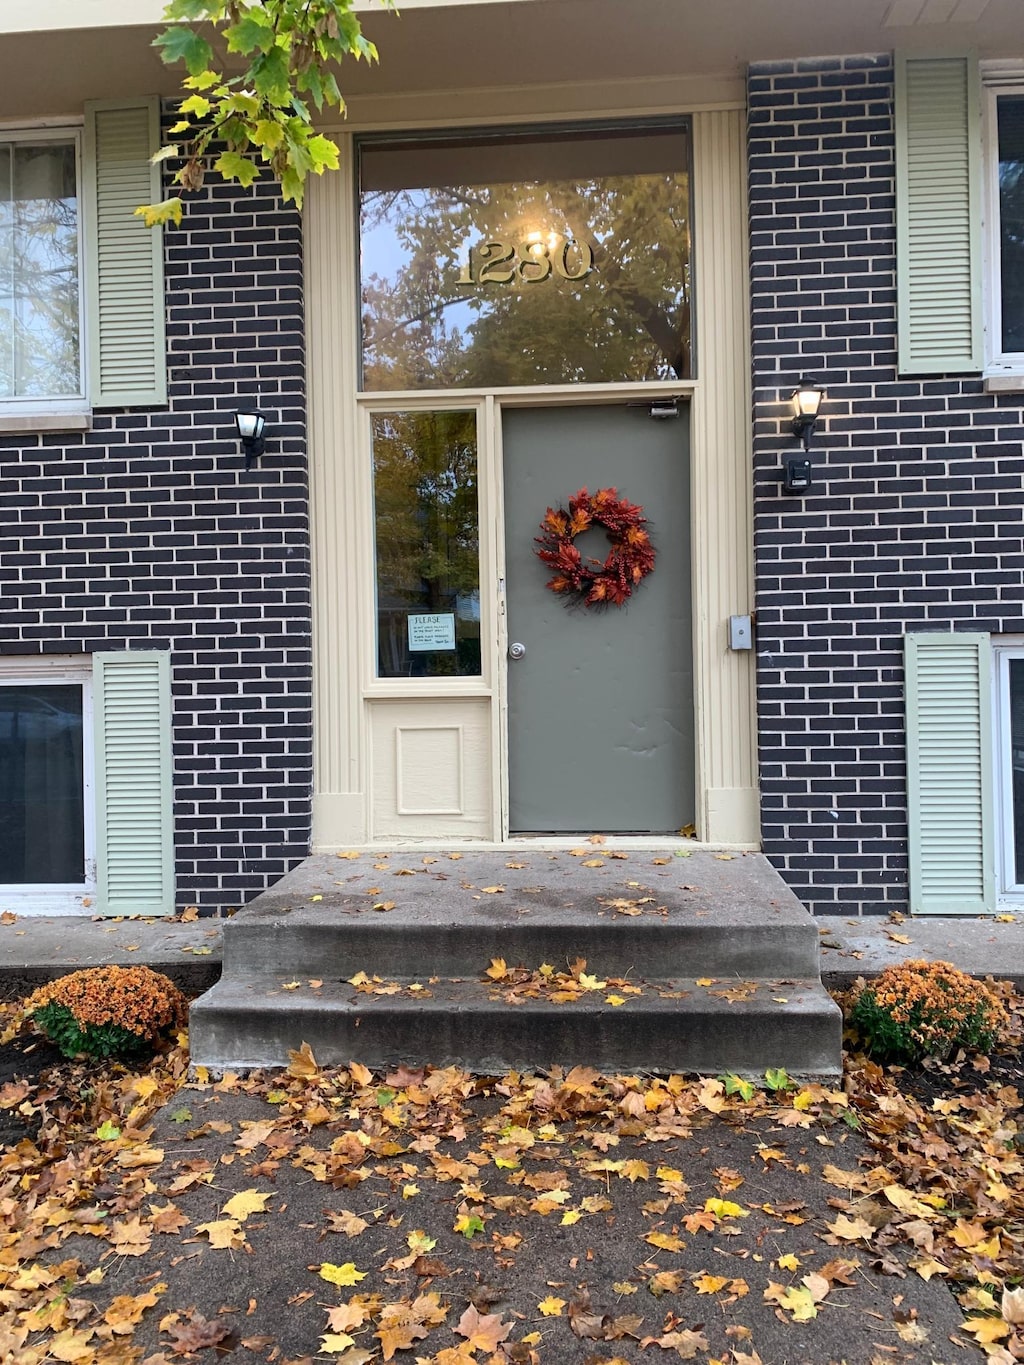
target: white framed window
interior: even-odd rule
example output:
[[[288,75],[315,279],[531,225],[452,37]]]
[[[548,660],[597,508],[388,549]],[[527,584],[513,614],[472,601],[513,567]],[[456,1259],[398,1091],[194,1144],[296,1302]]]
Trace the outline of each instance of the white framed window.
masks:
[[[984,95],[983,150],[984,193],[983,198],[985,357],[985,374],[1024,377],[1024,63],[982,63],[981,72]]]
[[[87,912],[96,884],[94,773],[91,659],[81,656],[39,656],[31,657],[0,657],[0,872],[0,909],[50,915]]]
[[[12,417],[86,412],[87,383],[82,301],[84,279],[81,211],[82,157],[81,128],[0,129],[0,416]]]
[[[998,833],[998,894],[1000,901],[1024,904],[1024,636],[1002,637],[993,649],[994,718],[995,760],[994,770],[997,789]]]

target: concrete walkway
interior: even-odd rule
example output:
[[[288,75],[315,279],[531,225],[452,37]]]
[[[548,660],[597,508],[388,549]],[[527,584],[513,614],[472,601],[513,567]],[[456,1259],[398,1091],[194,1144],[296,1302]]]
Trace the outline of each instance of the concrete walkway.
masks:
[[[193,993],[207,989],[220,976],[223,920],[206,917],[187,923],[165,920],[103,920],[86,917],[22,917],[0,924],[0,999],[13,999],[42,982],[71,971],[90,966],[146,964],[170,976],[181,988]],[[819,919],[822,979],[829,988],[844,988],[861,976],[872,977],[891,964],[914,957],[947,960],[973,975],[1013,981],[1018,988],[1024,988],[1024,911],[1006,923],[994,918],[907,919],[823,917]]]

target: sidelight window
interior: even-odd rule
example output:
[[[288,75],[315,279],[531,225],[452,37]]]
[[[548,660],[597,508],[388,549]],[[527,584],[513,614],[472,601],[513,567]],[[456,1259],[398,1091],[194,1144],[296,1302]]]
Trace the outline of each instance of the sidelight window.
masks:
[[[478,676],[481,671],[478,471],[476,414],[473,410],[376,412],[371,415],[376,557],[376,604],[378,675],[383,678],[412,677]]]

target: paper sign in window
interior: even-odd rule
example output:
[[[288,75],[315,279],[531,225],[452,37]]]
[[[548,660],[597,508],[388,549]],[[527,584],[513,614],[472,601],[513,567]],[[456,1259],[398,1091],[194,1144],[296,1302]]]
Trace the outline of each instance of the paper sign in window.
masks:
[[[408,618],[408,647],[411,652],[418,651],[455,650],[455,613],[411,614]]]

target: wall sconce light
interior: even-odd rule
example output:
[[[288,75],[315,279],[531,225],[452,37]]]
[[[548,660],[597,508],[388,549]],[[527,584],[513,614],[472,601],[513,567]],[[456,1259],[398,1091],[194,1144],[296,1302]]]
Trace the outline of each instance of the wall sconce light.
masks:
[[[257,411],[237,411],[235,418],[238,434],[245,456],[245,469],[250,470],[254,460],[264,453],[265,444],[264,439],[265,417]]]
[[[802,440],[805,457],[786,457],[782,481],[783,492],[790,494],[802,494],[811,487],[811,463],[806,456],[810,446],[810,437],[816,424],[821,403],[826,394],[822,386],[807,378],[801,378],[791,397],[793,415],[791,423],[793,434]]]

